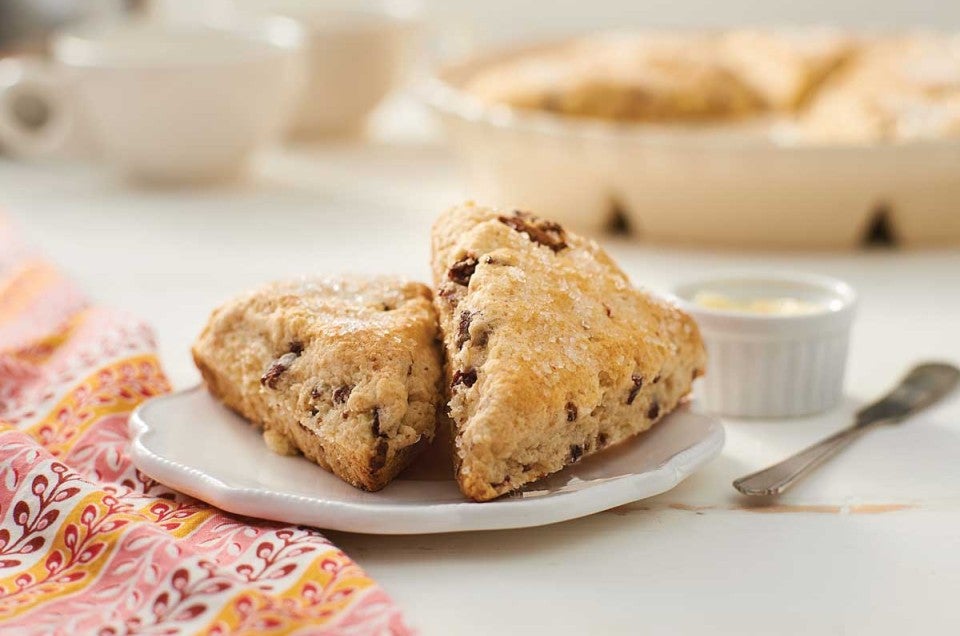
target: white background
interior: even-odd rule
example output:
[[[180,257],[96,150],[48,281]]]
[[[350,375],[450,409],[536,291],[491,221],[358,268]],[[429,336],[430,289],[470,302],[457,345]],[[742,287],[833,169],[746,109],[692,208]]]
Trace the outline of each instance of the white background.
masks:
[[[443,20],[474,26],[474,31],[481,41],[505,41],[532,33],[566,33],[585,29],[635,26],[666,27],[708,27],[712,26],[823,24],[879,28],[921,26],[948,28],[960,28],[960,2],[951,0],[632,0],[425,0],[429,12]]]
[[[959,633],[960,625],[960,398],[902,426],[874,431],[790,493],[779,508],[749,510],[729,486],[731,479],[759,468],[846,424],[853,410],[888,387],[915,360],[932,357],[960,360],[960,253],[957,249],[791,254],[720,252],[611,241],[607,244],[634,280],[658,289],[723,268],[798,269],[833,275],[849,281],[860,291],[863,304],[854,330],[845,405],[819,417],[787,421],[727,422],[728,444],[722,457],[669,494],[588,518],[541,529],[416,537],[381,537],[332,533],[328,535],[380,581],[424,634],[601,633],[850,634]],[[198,381],[187,348],[213,306],[240,290],[268,279],[311,272],[386,271],[427,278],[428,227],[438,211],[467,195],[452,158],[435,137],[383,113],[384,133],[369,143],[289,148],[265,155],[253,179],[239,186],[196,191],[135,190],[107,171],[66,162],[29,164],[0,159],[0,203],[28,236],[77,279],[98,302],[136,312],[156,326],[164,365],[178,388]],[[471,14],[479,41],[507,40],[529,30],[555,33],[602,25],[701,25],[835,21],[850,24],[960,26],[960,2],[944,0],[829,2],[818,0],[612,2],[600,0],[545,2],[433,0],[441,15],[436,23],[465,27]]]

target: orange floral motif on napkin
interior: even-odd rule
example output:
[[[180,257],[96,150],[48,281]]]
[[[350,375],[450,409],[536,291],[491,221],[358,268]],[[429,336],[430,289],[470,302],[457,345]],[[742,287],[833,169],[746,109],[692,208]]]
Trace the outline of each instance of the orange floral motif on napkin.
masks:
[[[393,601],[355,563],[314,529],[234,517],[169,489],[135,470],[125,452],[128,413],[145,399],[171,389],[156,359],[151,330],[132,316],[88,306],[79,290],[46,262],[34,258],[14,240],[0,218],[0,634],[38,634],[312,634],[389,635],[410,633]]]

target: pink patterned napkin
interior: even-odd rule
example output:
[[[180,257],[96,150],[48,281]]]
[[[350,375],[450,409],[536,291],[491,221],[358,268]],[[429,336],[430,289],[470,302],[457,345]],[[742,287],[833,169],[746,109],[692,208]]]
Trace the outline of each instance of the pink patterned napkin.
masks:
[[[232,516],[171,490],[135,470],[126,454],[128,413],[143,400],[171,390],[156,357],[151,330],[132,316],[88,305],[80,292],[52,266],[21,247],[0,217],[0,633],[7,634],[306,634],[394,635],[411,633],[391,599],[358,565],[315,530]]]

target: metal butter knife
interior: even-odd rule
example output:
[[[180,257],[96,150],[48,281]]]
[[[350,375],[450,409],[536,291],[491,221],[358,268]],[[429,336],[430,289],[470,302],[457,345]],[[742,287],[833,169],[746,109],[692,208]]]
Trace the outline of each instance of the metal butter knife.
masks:
[[[734,481],[733,486],[744,495],[759,496],[779,495],[839,450],[845,447],[864,432],[876,425],[898,423],[934,404],[954,390],[960,380],[960,369],[951,364],[943,363],[924,363],[915,367],[885,396],[857,412],[854,424],[807,448],[777,464]]]

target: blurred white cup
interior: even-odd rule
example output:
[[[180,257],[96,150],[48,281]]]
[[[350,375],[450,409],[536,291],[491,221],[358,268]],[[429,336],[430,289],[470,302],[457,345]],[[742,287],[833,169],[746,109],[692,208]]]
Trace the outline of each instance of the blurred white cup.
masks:
[[[89,138],[102,158],[135,179],[153,182],[190,183],[232,178],[242,173],[253,152],[280,136],[299,95],[302,31],[297,22],[276,18],[221,28],[153,23],[130,23],[93,26],[57,35],[52,42],[52,62],[45,63],[33,58],[13,58],[0,62],[0,147],[25,156],[55,152],[83,127],[82,135]]]
[[[300,22],[305,32],[305,50],[306,84],[299,107],[289,129],[293,136],[303,138],[357,133],[362,129],[369,114],[391,90],[397,87],[416,58],[423,25],[420,3],[413,0],[238,0],[237,5],[242,13],[281,15]]]

